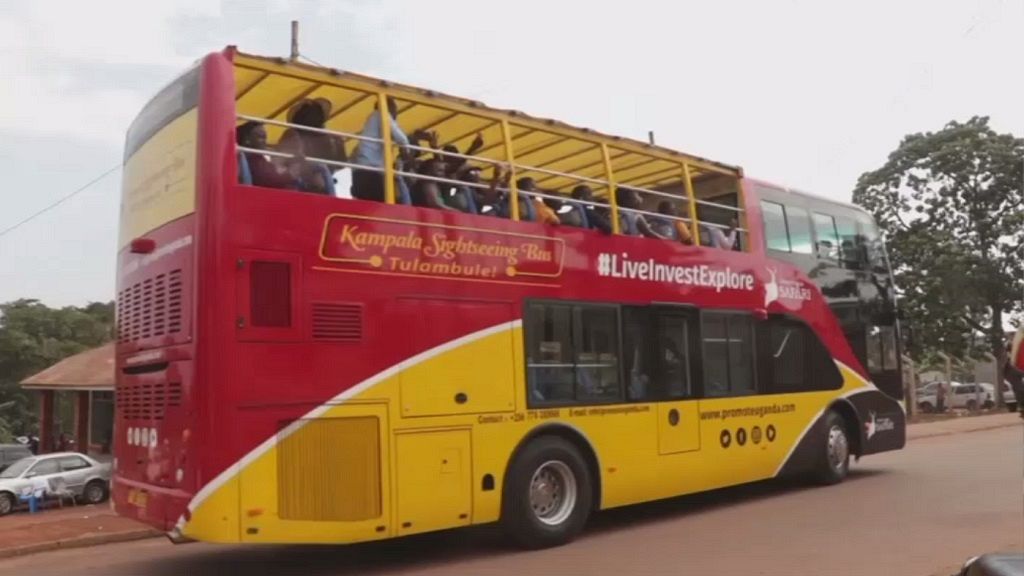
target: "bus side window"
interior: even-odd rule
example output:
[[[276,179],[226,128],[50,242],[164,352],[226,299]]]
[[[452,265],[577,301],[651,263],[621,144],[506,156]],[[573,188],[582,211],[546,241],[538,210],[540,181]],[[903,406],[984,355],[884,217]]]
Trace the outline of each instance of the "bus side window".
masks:
[[[753,367],[754,363],[753,325],[750,316],[734,313],[704,312],[701,317],[704,376],[704,392],[706,396],[713,397],[733,396],[755,394],[757,389]]]
[[[813,213],[813,220],[816,238],[817,253],[818,259],[839,260],[839,239],[834,218],[829,215],[818,213]]]
[[[758,324],[759,340],[762,348],[760,371],[763,391],[771,393],[787,393],[839,389],[842,385],[842,377],[828,350],[813,331],[802,322],[782,317],[773,317],[767,321]]]
[[[863,259],[860,247],[861,242],[858,241],[857,226],[854,220],[840,216],[835,218],[840,248],[840,254],[844,265],[847,269],[858,270],[863,268]]]
[[[621,387],[619,383],[619,360],[618,311],[614,305],[585,305],[538,302],[528,304],[525,333],[527,350],[527,368],[530,404],[558,404],[607,402],[621,399]]]

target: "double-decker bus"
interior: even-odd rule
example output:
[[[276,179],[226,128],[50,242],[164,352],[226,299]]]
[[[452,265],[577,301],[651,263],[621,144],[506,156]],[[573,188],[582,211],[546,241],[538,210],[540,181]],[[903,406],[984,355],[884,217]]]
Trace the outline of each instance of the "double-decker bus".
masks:
[[[206,57],[151,99],[129,129],[126,142],[118,266],[115,510],[165,531],[174,539],[230,543],[351,543],[499,521],[525,547],[558,545],[578,535],[593,511],[793,474],[835,483],[846,477],[851,458],[903,447],[905,431],[895,297],[882,241],[869,215],[857,208],[747,178],[736,166],[353,73],[242,53],[231,47]]]

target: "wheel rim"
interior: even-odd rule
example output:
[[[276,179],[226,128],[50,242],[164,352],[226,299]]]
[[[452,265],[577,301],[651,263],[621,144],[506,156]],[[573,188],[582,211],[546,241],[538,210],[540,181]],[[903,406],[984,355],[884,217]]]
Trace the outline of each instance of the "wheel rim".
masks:
[[[102,489],[98,486],[93,485],[88,487],[86,491],[86,497],[87,501],[94,504],[99,502],[102,498]]]
[[[544,463],[536,469],[531,480],[529,498],[531,508],[536,518],[545,525],[554,526],[563,523],[571,514],[575,507],[577,499],[577,481],[570,467],[563,462],[552,460]]]
[[[12,501],[10,497],[4,496],[0,496],[0,515],[4,515],[10,513],[12,509]]]
[[[846,434],[842,427],[834,424],[829,430],[828,441],[828,453],[829,463],[836,472],[843,472],[846,464],[849,453],[849,446]]]

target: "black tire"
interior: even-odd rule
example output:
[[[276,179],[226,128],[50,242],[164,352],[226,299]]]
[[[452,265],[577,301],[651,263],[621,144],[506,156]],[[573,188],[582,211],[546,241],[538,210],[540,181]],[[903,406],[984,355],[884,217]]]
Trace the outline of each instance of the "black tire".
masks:
[[[1011,403],[1006,403],[1006,407],[1009,412],[1016,412],[1018,406],[1016,402],[1009,402]]]
[[[974,400],[968,400],[966,404],[966,407],[968,411],[973,412],[977,410],[978,406],[976,401]]]
[[[932,404],[928,402],[923,402],[919,404],[919,408],[925,413],[930,413],[934,412],[934,408]]]
[[[13,495],[9,493],[0,493],[0,517],[9,514],[14,511],[16,501]]]
[[[842,482],[847,476],[849,469],[851,442],[849,436],[849,428],[844,418],[837,411],[829,411],[825,418],[824,432],[819,448],[819,453],[815,464],[814,477],[817,482],[824,485],[830,485]]]
[[[106,483],[98,480],[95,480],[88,483],[85,487],[82,494],[82,501],[87,504],[99,504],[106,500],[108,496],[108,489]]]
[[[542,436],[533,440],[517,454],[507,473],[504,489],[501,522],[503,528],[520,546],[531,549],[545,548],[565,544],[581,534],[594,503],[593,487],[587,462],[574,445],[565,439],[554,436]]]
[[[984,409],[988,410],[992,409],[995,405],[995,403],[991,400],[986,400],[983,405]]]

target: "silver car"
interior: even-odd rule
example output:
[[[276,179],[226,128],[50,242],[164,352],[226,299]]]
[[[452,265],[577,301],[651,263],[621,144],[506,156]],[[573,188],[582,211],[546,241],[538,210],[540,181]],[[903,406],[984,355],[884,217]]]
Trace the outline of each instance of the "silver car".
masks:
[[[109,496],[110,465],[99,462],[83,454],[67,452],[41,455],[25,458],[12,464],[0,474],[0,516],[10,514],[21,501],[21,495],[42,490],[47,497],[66,497],[92,504],[100,503]]]

